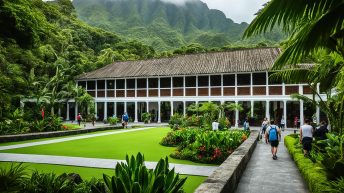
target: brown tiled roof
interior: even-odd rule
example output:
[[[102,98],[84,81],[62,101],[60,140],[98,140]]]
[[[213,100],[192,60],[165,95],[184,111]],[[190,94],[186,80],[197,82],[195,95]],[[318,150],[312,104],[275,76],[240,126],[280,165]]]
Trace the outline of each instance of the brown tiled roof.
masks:
[[[260,48],[258,49],[248,49],[224,52],[206,53],[186,55],[181,55],[169,58],[164,58],[134,61],[117,62],[91,72],[82,74],[75,78],[78,80],[89,79],[136,77],[165,76],[178,75],[216,74],[221,73],[248,72],[265,71],[270,69],[280,53],[280,48]]]

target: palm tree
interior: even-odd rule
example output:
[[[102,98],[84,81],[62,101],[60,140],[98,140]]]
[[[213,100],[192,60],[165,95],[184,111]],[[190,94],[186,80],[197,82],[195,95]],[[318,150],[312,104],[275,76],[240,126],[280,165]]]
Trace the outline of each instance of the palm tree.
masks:
[[[282,27],[283,31],[291,34],[285,49],[274,64],[274,68],[277,69],[288,64],[296,64],[302,61],[307,57],[324,48],[330,51],[330,53],[339,56],[339,57],[343,65],[344,51],[344,0],[272,0],[266,4],[249,26],[244,33],[244,37],[248,37],[270,31],[276,26]]]

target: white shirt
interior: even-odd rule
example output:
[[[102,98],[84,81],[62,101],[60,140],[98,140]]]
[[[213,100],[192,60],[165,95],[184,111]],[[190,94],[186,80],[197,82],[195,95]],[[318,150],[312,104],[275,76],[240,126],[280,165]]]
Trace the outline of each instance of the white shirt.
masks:
[[[313,132],[312,134],[313,130],[313,127],[310,125],[303,125],[302,127],[301,125],[302,134],[302,138],[306,137],[310,137],[311,139],[313,136]]]
[[[219,123],[215,121],[212,123],[212,129],[213,131],[218,130]]]

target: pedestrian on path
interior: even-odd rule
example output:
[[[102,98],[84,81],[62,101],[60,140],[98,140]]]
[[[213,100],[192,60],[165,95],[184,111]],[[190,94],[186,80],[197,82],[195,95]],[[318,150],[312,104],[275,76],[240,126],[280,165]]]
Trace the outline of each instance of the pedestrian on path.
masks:
[[[78,113],[77,118],[78,125],[80,126],[82,119],[82,117],[80,113]]]
[[[267,118],[264,118],[263,122],[262,123],[262,135],[265,135],[266,130],[268,126],[268,122]]]
[[[301,126],[300,131],[300,142],[303,146],[304,156],[309,156],[309,154],[312,148],[313,132],[313,128],[310,124],[310,120],[308,119],[306,119],[305,122],[305,124]]]
[[[269,142],[271,146],[272,159],[273,158],[275,161],[277,158],[277,150],[279,143],[279,142],[281,139],[281,132],[280,128],[276,125],[274,120],[271,120],[270,125],[267,129],[265,136],[266,142]]]
[[[124,114],[122,116],[122,124],[123,128],[127,128],[128,123],[129,119],[129,117],[127,113],[128,112],[124,112]]]
[[[286,130],[285,129],[285,120],[283,115],[280,121],[280,126],[282,131]]]

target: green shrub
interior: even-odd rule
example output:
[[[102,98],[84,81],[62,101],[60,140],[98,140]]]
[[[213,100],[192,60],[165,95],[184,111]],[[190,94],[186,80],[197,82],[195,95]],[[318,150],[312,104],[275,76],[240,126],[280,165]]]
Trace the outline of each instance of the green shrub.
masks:
[[[21,188],[25,182],[27,178],[27,175],[25,171],[26,168],[21,165],[23,164],[16,164],[12,163],[9,169],[1,168],[0,169],[0,192],[15,192],[20,190],[20,186]]]
[[[143,113],[142,112],[141,118],[144,122],[146,124],[150,122],[151,120],[151,114],[147,112]]]
[[[293,158],[296,164],[308,185],[309,189],[312,193],[320,193],[325,191],[323,190],[328,190],[329,188],[329,184],[328,182],[326,170],[323,165],[322,165],[318,163],[314,163],[309,159],[305,157],[304,157],[301,146],[299,144],[299,140],[293,136],[286,136],[284,140],[286,146],[289,152]]]
[[[187,126],[187,122],[185,117],[184,116],[177,113],[176,113],[172,116],[171,117],[169,123],[169,127],[174,130],[176,130],[180,128],[185,127]]]
[[[148,192],[146,193],[160,192],[169,193],[167,192],[183,193],[182,187],[186,180],[186,178],[181,179],[178,174],[175,173],[174,169],[170,170],[167,157],[164,159],[160,159],[160,160],[154,170],[147,169],[144,163],[144,157],[139,152],[136,158],[132,155],[130,159],[126,155],[126,163],[120,163],[116,165],[115,171],[115,175],[111,177],[104,174],[103,177],[106,187],[107,193],[124,193],[135,192],[139,193]]]
[[[108,117],[108,119],[107,120],[110,125],[115,125],[119,122],[119,118],[115,117]]]
[[[344,191],[344,178],[342,177],[337,180],[333,181],[330,182],[330,186],[331,186],[329,190],[327,190],[327,192],[336,193],[343,193]]]
[[[249,136],[249,132],[236,130],[230,131],[216,131],[216,132],[203,129],[192,129],[183,129],[170,132],[164,137],[160,143],[161,145],[170,146],[178,146],[176,151],[169,156],[179,159],[185,159],[203,163],[221,163]]]

